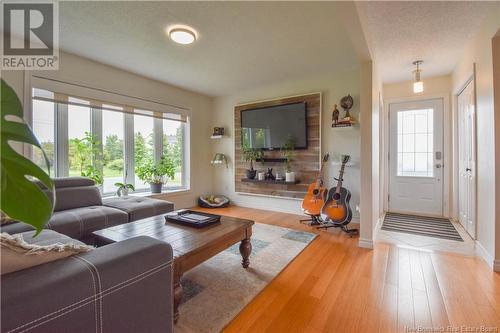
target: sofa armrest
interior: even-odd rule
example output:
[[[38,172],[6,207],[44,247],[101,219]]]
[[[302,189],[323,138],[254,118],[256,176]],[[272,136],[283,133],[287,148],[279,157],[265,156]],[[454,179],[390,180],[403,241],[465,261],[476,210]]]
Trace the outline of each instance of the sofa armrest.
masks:
[[[173,332],[172,249],[167,243],[143,236],[108,245],[89,252],[2,276],[1,287],[1,312],[2,332],[69,332]]]

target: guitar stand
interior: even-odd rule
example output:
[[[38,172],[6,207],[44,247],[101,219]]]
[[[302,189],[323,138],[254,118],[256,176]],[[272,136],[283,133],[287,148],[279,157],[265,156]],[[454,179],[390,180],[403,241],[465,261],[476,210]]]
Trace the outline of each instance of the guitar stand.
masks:
[[[359,234],[359,230],[357,229],[349,229],[347,225],[348,224],[338,224],[330,222],[326,222],[316,228],[319,229],[338,228],[339,228],[348,235],[349,235],[352,239],[353,235],[357,235]]]
[[[321,225],[320,220],[320,216],[318,215],[310,215],[310,218],[308,219],[302,219],[298,221],[301,223],[307,222],[309,223],[304,223],[312,226],[316,226]]]

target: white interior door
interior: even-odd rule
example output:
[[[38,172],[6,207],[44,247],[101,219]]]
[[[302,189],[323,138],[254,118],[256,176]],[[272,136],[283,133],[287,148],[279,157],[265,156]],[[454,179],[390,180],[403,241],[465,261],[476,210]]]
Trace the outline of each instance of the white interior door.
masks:
[[[472,238],[476,237],[475,205],[476,203],[476,180],[475,173],[476,167],[475,158],[476,154],[475,147],[475,108],[474,81],[471,81],[459,95],[457,99],[458,113],[458,157],[459,163],[458,167],[459,183],[459,221]]]
[[[389,192],[388,205],[389,211],[407,213],[438,216],[443,216],[443,135],[443,99],[433,99],[429,100],[389,104],[390,140],[389,165]]]

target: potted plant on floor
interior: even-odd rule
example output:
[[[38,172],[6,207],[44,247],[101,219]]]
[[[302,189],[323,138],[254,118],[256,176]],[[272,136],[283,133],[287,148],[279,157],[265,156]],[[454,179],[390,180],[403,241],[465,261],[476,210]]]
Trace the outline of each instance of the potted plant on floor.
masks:
[[[145,182],[150,184],[152,194],[153,193],[162,193],[162,186],[170,179],[174,180],[175,174],[175,167],[174,163],[171,158],[165,155],[162,155],[159,161],[155,163],[152,159],[148,159],[138,166],[136,167],[135,171],[139,179]]]
[[[246,169],[246,177],[249,179],[254,179],[256,175],[256,170],[254,170],[253,165],[253,161],[259,161],[257,160],[263,161],[263,151],[259,149],[255,149],[250,147],[246,145],[242,145],[242,160],[246,162],[250,162],[250,169]]]
[[[289,136],[281,148],[281,153],[284,158],[285,158],[285,181],[288,182],[294,182],[295,180],[295,173],[292,171],[291,164],[295,155],[295,140],[293,137]]]

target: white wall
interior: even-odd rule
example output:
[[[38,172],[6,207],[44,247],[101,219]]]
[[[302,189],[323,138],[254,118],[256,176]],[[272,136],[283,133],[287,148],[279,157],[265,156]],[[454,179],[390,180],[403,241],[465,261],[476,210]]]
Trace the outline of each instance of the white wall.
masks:
[[[497,203],[500,198],[500,125],[500,28],[496,34],[495,38],[493,40],[493,69],[494,87],[495,131],[495,187],[496,209],[495,213],[496,217],[495,228],[496,249],[495,253],[495,270],[500,271],[500,204]]]
[[[473,63],[476,63],[476,93],[477,107],[476,111],[477,133],[477,243],[483,257],[492,267],[495,256],[495,207],[498,203],[498,198],[495,198],[495,168],[500,167],[495,164],[494,125],[495,121],[494,110],[492,39],[500,27],[500,3],[498,3],[498,10],[490,12],[480,31],[466,48],[464,54],[452,75],[452,91],[456,95],[472,74]],[[500,259],[499,255],[496,259]]]
[[[344,186],[350,189],[352,193],[351,205],[353,209],[353,220],[358,220],[359,216],[355,209],[359,202],[360,175],[359,170],[360,144],[360,136],[359,127],[331,129],[331,114],[334,104],[339,104],[340,98],[350,93],[354,100],[354,105],[351,113],[357,118],[359,114],[359,71],[353,70],[337,74],[333,76],[317,77],[295,81],[289,81],[248,91],[242,91],[236,95],[216,98],[214,102],[214,113],[212,121],[212,126],[223,126],[229,134],[222,140],[213,140],[212,153],[223,153],[230,158],[230,167],[227,169],[220,165],[214,168],[214,191],[226,195],[235,203],[244,206],[301,214],[301,201],[294,199],[274,198],[254,196],[235,193],[233,170],[234,156],[234,106],[238,104],[316,92],[322,92],[322,105],[321,146],[322,154],[333,153],[350,154],[357,165],[347,168],[344,178]],[[328,163],[325,170],[325,184],[329,187],[334,185],[333,177],[337,177],[339,167]],[[256,168],[264,168],[258,164]]]
[[[195,206],[196,199],[199,195],[211,192],[212,182],[210,176],[203,176],[210,174],[210,144],[209,140],[212,102],[212,98],[167,84],[153,80],[77,56],[61,52],[59,71],[39,71],[35,74],[42,76],[76,84],[88,86],[140,98],[192,108],[192,115],[190,123],[191,133],[191,175],[190,180],[191,190],[180,194],[168,194],[164,196],[175,203],[176,208]],[[2,76],[9,85],[13,86],[21,99],[24,94],[29,92],[24,92],[24,71],[3,71]]]
[[[360,90],[361,100],[360,113],[361,111],[361,153],[360,188],[361,194],[360,203],[360,231],[359,246],[368,248],[372,248],[377,225],[383,212],[380,203],[381,170],[380,155],[381,154],[380,145],[381,140],[380,103],[382,92],[382,86],[380,77],[376,65],[371,61],[362,61],[360,74],[361,78]]]
[[[399,98],[414,97],[422,98],[424,99],[430,96],[434,96],[438,94],[451,94],[451,75],[446,75],[444,76],[438,76],[422,78],[424,85],[424,92],[417,95],[413,93],[413,81],[411,80],[396,83],[384,84],[383,86],[384,96],[384,100],[399,99]]]
[[[375,63],[372,69],[372,133],[372,191],[373,195],[372,200],[372,226],[374,230],[380,221],[383,211],[381,188],[383,187],[384,175],[382,152],[383,154],[382,140],[383,100],[383,94],[381,78]]]

